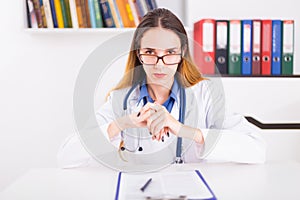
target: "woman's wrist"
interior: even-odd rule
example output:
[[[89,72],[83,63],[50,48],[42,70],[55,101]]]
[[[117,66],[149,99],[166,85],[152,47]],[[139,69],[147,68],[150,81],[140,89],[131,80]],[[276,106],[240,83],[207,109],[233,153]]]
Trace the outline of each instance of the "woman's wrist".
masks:
[[[130,119],[128,117],[124,116],[125,117],[121,117],[110,123],[110,125],[109,125],[107,130],[109,137],[109,138],[113,138],[114,137],[122,131],[129,127],[128,121],[129,123]]]
[[[193,140],[197,143],[199,144],[203,144],[204,142],[203,134],[202,133],[200,129],[193,128],[188,126],[182,125],[177,135],[179,137],[187,138]]]

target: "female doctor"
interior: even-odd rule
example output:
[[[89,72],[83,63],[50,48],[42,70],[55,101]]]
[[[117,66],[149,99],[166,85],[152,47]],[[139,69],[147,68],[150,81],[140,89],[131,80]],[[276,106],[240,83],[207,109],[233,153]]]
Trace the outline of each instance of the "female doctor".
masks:
[[[177,162],[224,161],[247,163],[263,163],[265,159],[265,144],[257,128],[249,123],[242,115],[227,114],[224,104],[224,95],[211,81],[203,77],[193,62],[190,54],[187,34],[181,22],[170,10],[159,8],[149,12],[143,17],[134,34],[124,76],[119,83],[110,93],[106,102],[96,114],[97,120],[107,139],[121,151],[143,154],[156,152],[173,143]],[[62,167],[83,166],[89,165],[92,159],[86,159],[88,155],[81,146],[76,143],[74,136],[66,141],[59,153],[59,162]],[[218,136],[214,145],[209,149],[209,153],[206,157],[202,156],[209,137],[214,134]],[[144,135],[140,135],[131,130],[144,130]],[[123,112],[129,110],[131,112]]]

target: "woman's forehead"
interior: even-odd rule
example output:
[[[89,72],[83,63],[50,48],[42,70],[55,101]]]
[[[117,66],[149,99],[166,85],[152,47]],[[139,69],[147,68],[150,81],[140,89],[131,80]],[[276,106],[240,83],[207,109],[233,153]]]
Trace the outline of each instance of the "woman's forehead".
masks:
[[[157,28],[153,28],[151,29],[146,31],[141,39],[141,44],[140,48],[163,49],[166,49],[177,48],[181,46],[180,39],[177,34],[170,30],[158,27]]]

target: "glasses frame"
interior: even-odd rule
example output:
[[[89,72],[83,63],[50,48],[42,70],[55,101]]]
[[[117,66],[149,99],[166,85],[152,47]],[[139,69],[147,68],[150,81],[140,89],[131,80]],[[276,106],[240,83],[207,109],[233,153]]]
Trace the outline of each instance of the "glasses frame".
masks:
[[[166,65],[172,65],[179,64],[182,60],[182,53],[178,53],[180,54],[168,54],[161,56],[146,54],[138,54],[138,57],[141,63],[147,65],[155,65],[160,61],[158,60],[162,60],[162,62]],[[166,64],[164,60],[164,57],[168,56],[172,56],[173,55],[180,55],[180,61],[175,63],[170,64]],[[158,59],[157,60],[155,64],[148,64],[144,62],[141,58],[143,56],[154,56]]]

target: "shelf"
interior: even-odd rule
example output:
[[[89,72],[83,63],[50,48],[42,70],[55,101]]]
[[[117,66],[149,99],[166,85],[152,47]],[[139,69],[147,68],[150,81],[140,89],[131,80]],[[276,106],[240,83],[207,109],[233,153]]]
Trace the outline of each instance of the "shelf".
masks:
[[[38,34],[53,33],[75,33],[73,34],[80,33],[121,33],[128,31],[133,31],[137,28],[24,28],[25,32],[30,33]],[[185,27],[185,31],[186,30],[188,34],[192,32],[194,30],[188,27]]]
[[[274,75],[270,76],[262,75],[227,75],[223,74],[225,75],[202,75],[205,77],[211,78],[215,77],[226,78],[300,78],[300,75]]]
[[[136,29],[134,28],[24,28],[25,32],[29,33],[40,34],[51,33],[49,34],[56,33],[69,33],[73,34],[80,33],[110,33],[108,34],[115,33],[122,33],[128,31],[133,31]]]

